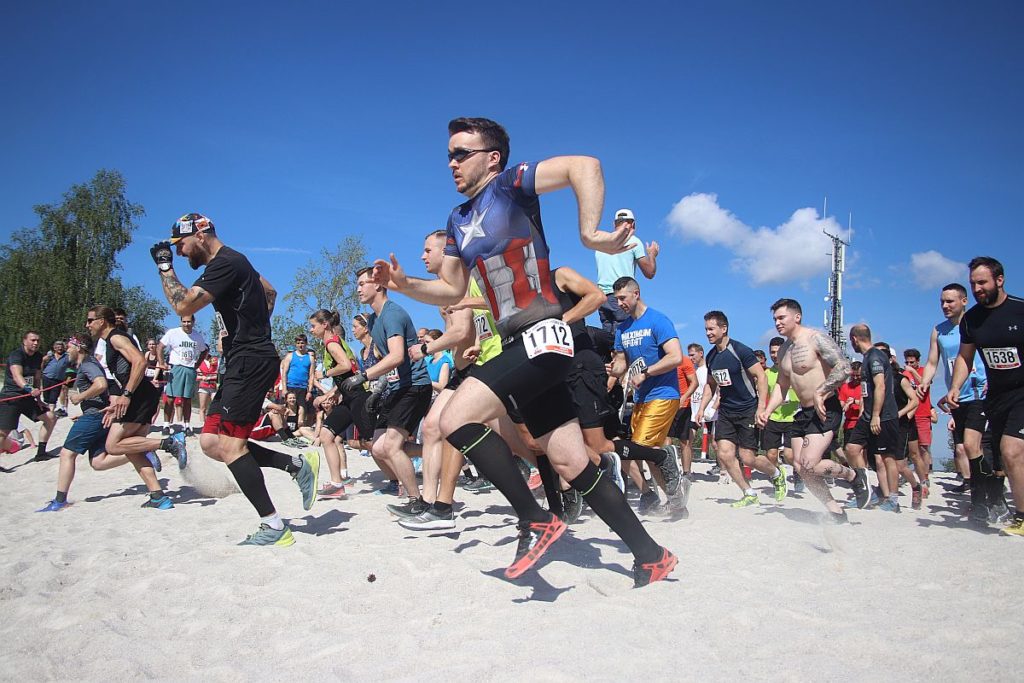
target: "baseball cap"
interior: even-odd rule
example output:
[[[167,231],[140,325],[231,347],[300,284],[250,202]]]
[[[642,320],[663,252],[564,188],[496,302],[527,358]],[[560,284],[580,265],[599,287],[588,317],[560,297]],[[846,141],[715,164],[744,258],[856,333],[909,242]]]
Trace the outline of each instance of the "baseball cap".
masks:
[[[197,233],[203,231],[214,230],[214,224],[206,217],[198,213],[189,213],[179,218],[172,226],[170,243],[175,244],[183,238]]]
[[[628,208],[623,209],[618,209],[615,213],[614,221],[626,220],[635,221],[634,213]]]

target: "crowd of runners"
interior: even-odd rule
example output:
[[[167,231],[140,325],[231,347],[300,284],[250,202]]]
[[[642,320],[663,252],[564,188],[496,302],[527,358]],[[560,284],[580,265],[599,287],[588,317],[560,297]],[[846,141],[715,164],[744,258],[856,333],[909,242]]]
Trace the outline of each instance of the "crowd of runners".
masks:
[[[788,297],[764,306],[778,333],[763,353],[731,337],[729,316],[717,309],[703,314],[706,341],[682,344],[672,320],[645,300],[637,276],[655,278],[660,245],[639,240],[632,209],[616,210],[610,231],[600,229],[605,189],[600,162],[590,157],[559,157],[509,166],[508,134],[488,119],[462,118],[449,122],[448,163],[456,188],[467,200],[452,210],[446,228],[425,234],[421,259],[426,275],[415,278],[390,254],[355,273],[361,313],[346,321],[330,310],[311,311],[308,322],[319,358],[303,333],[281,359],[270,335],[276,290],[243,255],[225,244],[209,218],[192,212],[174,222],[169,240],[151,247],[165,296],[182,325],[144,343],[134,337],[126,313],[98,304],[88,311],[84,329],[41,354],[39,334],[29,331],[8,358],[0,401],[0,446],[6,453],[35,445],[35,460],[59,459],[56,494],[40,512],[65,510],[79,454],[99,471],[131,463],[150,492],[142,506],[165,510],[175,505],[157,478],[166,457],[185,469],[196,448],[225,465],[261,521],[242,544],[287,546],[295,540],[267,492],[262,469],[280,469],[295,480],[305,509],[346,499],[351,488],[347,455],[363,450],[385,476],[380,493],[400,497],[386,508],[405,530],[430,531],[456,528],[456,493],[498,489],[518,516],[518,546],[505,575],[514,579],[528,570],[588,506],[632,551],[635,586],[662,580],[676,567],[677,557],[651,537],[639,519],[647,515],[687,518],[695,446],[714,442],[712,476],[730,481],[740,489],[732,509],[761,505],[755,471],[770,483],[770,501],[783,506],[791,488],[808,491],[821,502],[823,522],[845,524],[851,508],[900,513],[901,485],[908,485],[915,510],[933,491],[931,443],[941,414],[948,415],[961,493],[971,493],[966,523],[1001,526],[1005,535],[1024,536],[1024,300],[1005,294],[1003,265],[988,256],[970,261],[967,286],[952,282],[939,293],[943,320],[932,329],[927,353],[907,348],[902,361],[863,324],[851,327],[848,341],[860,357],[852,363],[829,335],[803,324],[801,303]],[[540,215],[540,195],[571,187],[579,207],[579,240],[596,254],[596,282],[550,255]],[[396,294],[437,306],[436,328],[417,328]],[[212,304],[220,336],[210,341],[194,329],[196,312]],[[49,448],[48,438],[59,418],[75,419],[57,456]],[[175,267],[175,253],[203,272],[191,286],[183,284]],[[929,389],[940,371],[950,391],[935,398]],[[201,429],[192,431],[194,397]],[[1015,505],[1005,500],[1007,477]],[[585,324],[597,312],[601,327]],[[26,424],[40,423],[35,437]]]

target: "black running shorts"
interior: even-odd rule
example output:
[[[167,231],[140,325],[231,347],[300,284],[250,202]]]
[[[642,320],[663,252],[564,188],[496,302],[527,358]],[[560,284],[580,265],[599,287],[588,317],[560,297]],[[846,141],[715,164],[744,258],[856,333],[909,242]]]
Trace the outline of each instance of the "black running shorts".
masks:
[[[267,394],[277,381],[280,370],[280,361],[277,357],[247,356],[238,357],[232,356],[220,366],[225,368],[217,390],[207,412],[207,422],[204,426],[204,433],[215,433],[238,438],[247,438],[252,429],[261,417],[263,403]]]
[[[731,441],[736,447],[756,451],[758,445],[757,432],[753,413],[742,415],[727,415],[720,411],[715,432],[715,441]]]
[[[123,417],[114,421],[121,424],[149,424],[158,410],[161,398],[161,391],[154,386],[147,380],[143,379],[130,398],[130,402]]]
[[[813,434],[825,434],[830,432],[834,435],[838,433],[843,419],[843,412],[841,404],[835,396],[831,396],[825,401],[826,419],[822,420],[813,405],[809,407],[801,407],[794,417],[792,436],[798,438]]]
[[[987,420],[985,407],[986,403],[981,400],[972,400],[961,404],[951,412],[954,422],[954,444],[959,445],[964,443],[964,429],[970,429],[982,434],[985,430]]]
[[[503,347],[502,353],[474,370],[473,377],[484,383],[502,402],[507,410],[517,409],[530,433],[537,438],[576,418],[576,408],[572,394],[566,381],[573,359],[553,352],[543,353],[532,359],[528,359],[522,338],[518,337]]]
[[[607,376],[604,364],[599,355],[591,349],[581,349],[576,352],[567,380],[572,394],[577,416],[582,428],[594,428],[603,426],[611,409],[607,399]]]
[[[991,434],[993,455],[996,465],[995,469],[1002,470],[1003,466],[1002,461],[1001,442],[1004,437],[1024,439],[1024,386],[995,396],[990,395],[985,401],[985,413],[988,417]]]
[[[394,428],[402,430],[409,434],[414,434],[423,418],[429,409],[432,397],[432,385],[412,385],[395,389],[386,397],[382,400],[376,423],[376,429]]]
[[[678,410],[669,431],[669,437],[673,438],[677,438],[684,442],[689,441],[692,434],[693,423],[691,422],[692,406],[686,406]]]
[[[867,456],[879,455],[902,459],[906,457],[905,449],[900,453],[899,419],[895,418],[880,422],[880,432],[877,436],[870,431],[870,420],[862,417],[850,433],[848,443],[863,446]]]
[[[35,422],[49,410],[35,398],[26,394],[24,397],[0,402],[0,430],[11,431],[17,429],[19,422],[19,417],[23,415],[29,420]]]
[[[790,448],[791,437],[794,426],[794,422],[781,422],[772,420],[768,420],[762,432],[761,441],[761,446],[764,450],[781,449]]]

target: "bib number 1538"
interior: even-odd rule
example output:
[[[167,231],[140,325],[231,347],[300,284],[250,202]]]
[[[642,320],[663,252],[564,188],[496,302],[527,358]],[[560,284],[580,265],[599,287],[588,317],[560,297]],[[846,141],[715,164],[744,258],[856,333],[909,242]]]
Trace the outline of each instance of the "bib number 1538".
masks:
[[[569,326],[561,320],[555,319],[547,319],[532,326],[523,333],[523,339],[528,358],[532,358],[545,353],[555,353],[569,357],[573,357],[574,353],[573,337]]]

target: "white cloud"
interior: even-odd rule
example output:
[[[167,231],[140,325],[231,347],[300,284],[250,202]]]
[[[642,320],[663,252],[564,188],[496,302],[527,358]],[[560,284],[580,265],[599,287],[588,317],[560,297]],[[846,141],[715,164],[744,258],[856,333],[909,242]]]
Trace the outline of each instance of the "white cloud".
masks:
[[[711,246],[722,246],[730,250],[735,257],[730,264],[733,269],[747,273],[752,283],[756,285],[802,280],[828,272],[831,267],[831,242],[822,230],[847,237],[847,231],[832,218],[820,218],[815,208],[797,209],[784,224],[774,227],[752,228],[741,221],[730,211],[721,207],[716,194],[695,193],[685,197],[674,205],[666,220],[671,233],[684,239],[695,239]]]
[[[910,260],[909,269],[918,287],[922,289],[933,289],[955,281],[964,279],[967,269],[966,264],[949,259],[936,250],[930,250],[925,252],[913,253]]]

